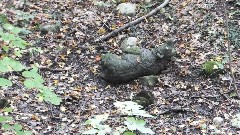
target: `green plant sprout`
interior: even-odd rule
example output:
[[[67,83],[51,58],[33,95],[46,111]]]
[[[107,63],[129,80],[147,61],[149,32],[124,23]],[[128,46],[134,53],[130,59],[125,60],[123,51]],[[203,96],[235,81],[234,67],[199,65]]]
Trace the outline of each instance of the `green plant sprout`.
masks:
[[[108,114],[98,115],[93,118],[86,121],[83,125],[87,125],[91,127],[86,131],[82,132],[82,134],[94,134],[103,135],[111,133],[113,133],[113,135],[121,135],[119,134],[128,135],[137,135],[132,131],[138,131],[142,133],[153,134],[155,133],[149,128],[146,128],[145,125],[146,125],[146,121],[142,119],[135,118],[136,116],[147,117],[154,117],[146,112],[146,111],[140,109],[143,108],[143,107],[134,102],[130,101],[120,102],[121,101],[116,101],[114,104],[118,109],[119,112],[128,116],[125,118],[124,125],[125,123],[126,127],[115,127],[114,129],[108,125],[104,124],[103,123],[107,121],[109,116]]]
[[[21,125],[17,123],[13,124],[8,124],[13,122],[10,122],[14,119],[13,118],[9,116],[0,116],[0,124],[2,125],[2,129],[5,131],[8,131],[16,134],[17,135],[32,135],[32,132],[31,131],[23,130],[23,127]],[[12,108],[8,107],[6,108],[5,108],[1,111],[5,112],[9,112],[8,113],[12,112]]]
[[[48,87],[43,85],[44,81],[40,74],[38,73],[38,69],[34,66],[31,70],[31,67],[27,67],[21,64],[22,63],[9,57],[3,57],[0,61],[0,74],[3,74],[7,72],[17,71],[18,72],[22,72],[22,74],[26,79],[24,82],[25,87],[26,87],[30,89],[35,88],[39,90],[41,94],[38,94],[40,102],[41,101],[43,100],[49,102],[55,105],[59,105],[60,104],[62,100],[54,93],[53,88]],[[3,30],[0,31],[0,41],[3,41],[4,43],[2,47],[3,49],[7,54],[8,55],[10,49],[14,49],[14,54],[19,57],[21,57],[23,52],[29,51],[27,52],[33,53],[33,51],[37,51],[40,52],[42,51],[38,48],[28,48],[26,47],[31,46],[31,44],[21,38],[19,35],[21,32],[26,33],[30,33],[24,28],[22,28],[16,27],[8,23],[7,18],[5,15],[0,15],[0,29],[2,26]],[[12,82],[9,79],[0,77],[0,87],[7,87],[12,86]],[[24,18],[24,16],[23,15],[23,19],[30,19],[28,18]]]

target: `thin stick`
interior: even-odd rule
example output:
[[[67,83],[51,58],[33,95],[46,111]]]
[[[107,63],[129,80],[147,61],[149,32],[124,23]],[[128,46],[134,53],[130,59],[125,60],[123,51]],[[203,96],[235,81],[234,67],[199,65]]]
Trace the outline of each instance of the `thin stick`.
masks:
[[[164,3],[163,3],[147,14],[133,21],[128,23],[121,27],[113,31],[106,35],[102,36],[99,38],[94,41],[96,42],[102,41],[106,40],[116,34],[123,30],[135,25],[139,23],[149,17],[157,13],[160,9],[164,7],[168,4],[170,0],[165,0]]]
[[[234,87],[234,89],[238,96],[239,99],[240,97],[240,95],[237,88],[236,81],[232,68],[232,63],[231,65],[232,60],[231,49],[231,43],[229,39],[230,35],[229,37],[230,34],[229,33],[228,16],[226,15],[228,15],[226,7],[226,4],[224,0],[224,10],[225,16],[224,14],[225,18],[225,22],[227,34],[227,46],[228,50],[229,64],[230,73],[232,78],[232,82]]]
[[[163,115],[171,113],[185,112],[189,112],[191,110],[188,108],[177,107],[175,108],[169,108],[169,109],[164,111],[157,114],[159,117],[159,115]]]

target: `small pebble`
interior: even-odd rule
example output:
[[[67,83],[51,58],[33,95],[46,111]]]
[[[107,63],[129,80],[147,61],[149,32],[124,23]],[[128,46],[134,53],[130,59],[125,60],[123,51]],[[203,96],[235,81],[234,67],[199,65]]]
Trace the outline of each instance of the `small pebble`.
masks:
[[[213,123],[217,125],[221,125],[223,123],[224,119],[220,117],[216,117],[213,119]]]

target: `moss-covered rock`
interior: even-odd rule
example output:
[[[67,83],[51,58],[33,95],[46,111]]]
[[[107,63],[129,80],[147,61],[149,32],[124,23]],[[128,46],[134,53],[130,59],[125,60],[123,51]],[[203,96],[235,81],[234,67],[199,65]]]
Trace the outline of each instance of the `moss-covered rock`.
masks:
[[[134,54],[139,55],[141,51],[141,48],[137,46],[137,38],[135,37],[127,37],[129,38],[124,39],[122,43],[121,42],[120,50],[121,48],[123,52],[127,54]]]
[[[8,103],[7,99],[0,99],[0,109],[3,109],[5,107],[9,107],[9,103]]]
[[[204,63],[202,67],[204,74],[209,75],[214,75],[215,73],[215,75],[223,72],[224,67],[222,63],[217,61],[208,61]]]
[[[156,85],[158,81],[158,77],[153,75],[148,75],[150,76],[144,76],[139,78],[140,82],[143,86],[152,87]]]
[[[153,94],[149,91],[141,90],[143,91],[141,91],[134,97],[133,101],[137,103],[142,106],[144,107],[142,108],[145,108],[152,104],[154,104],[154,102],[155,98]]]
[[[60,31],[61,25],[62,25],[60,21],[59,21],[54,24],[48,24],[40,26],[40,30],[42,35],[44,35],[48,33],[48,32],[57,33]]]
[[[103,55],[101,60],[102,72],[101,76],[107,81],[111,83],[120,83],[127,82],[131,80],[133,80],[139,77],[151,75],[155,75],[159,73],[166,68],[170,60],[171,62],[171,57],[175,55],[175,50],[173,46],[173,42],[172,41],[168,41],[167,43],[161,46],[151,50],[143,48],[139,48],[138,53],[132,52],[134,53],[126,52],[124,53],[120,56],[110,53]]]

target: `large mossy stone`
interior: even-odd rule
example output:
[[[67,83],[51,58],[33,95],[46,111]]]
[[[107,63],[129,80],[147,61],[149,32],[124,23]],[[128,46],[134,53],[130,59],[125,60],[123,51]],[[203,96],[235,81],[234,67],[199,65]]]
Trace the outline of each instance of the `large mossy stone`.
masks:
[[[106,54],[102,56],[101,63],[102,71],[101,76],[107,81],[111,83],[122,83],[130,81],[143,76],[154,75],[158,74],[163,70],[167,68],[167,64],[171,61],[171,56],[172,58],[175,54],[175,50],[173,46],[173,42],[166,42],[168,43],[154,49],[149,49],[141,48],[139,49],[139,53],[124,53],[120,56],[115,54],[109,53]]]

